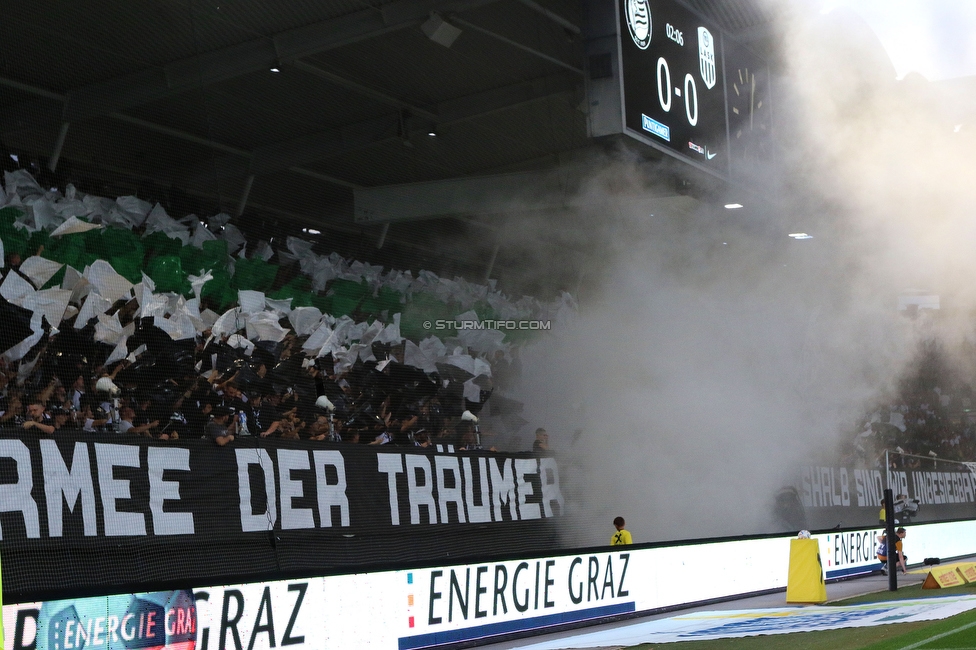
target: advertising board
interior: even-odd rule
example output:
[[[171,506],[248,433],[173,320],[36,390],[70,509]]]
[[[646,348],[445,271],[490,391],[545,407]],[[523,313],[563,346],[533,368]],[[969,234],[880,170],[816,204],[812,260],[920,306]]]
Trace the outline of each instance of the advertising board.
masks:
[[[610,547],[521,559],[197,588],[190,590],[5,605],[2,611],[10,650],[69,650],[134,647],[162,650],[267,650],[283,647],[306,650],[369,648],[396,650],[437,647],[514,634],[528,634],[567,625],[599,622],[607,619],[785,588],[788,576],[790,536],[652,546]],[[873,553],[877,528],[816,534],[827,580],[879,570],[880,566]],[[926,557],[956,557],[976,552],[976,520],[911,526],[904,545],[911,562]]]

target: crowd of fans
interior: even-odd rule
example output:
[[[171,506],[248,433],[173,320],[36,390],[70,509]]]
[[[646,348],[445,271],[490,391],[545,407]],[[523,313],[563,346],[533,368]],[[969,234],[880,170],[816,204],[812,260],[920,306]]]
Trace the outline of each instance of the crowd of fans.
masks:
[[[476,320],[486,313],[495,318],[560,318],[574,307],[568,294],[548,306],[528,297],[512,302],[491,284],[478,285],[421,271],[417,276],[314,252],[312,243],[291,236],[277,249],[264,241],[251,241],[222,214],[203,221],[192,214],[176,221],[161,207],[130,196],[110,199],[80,193],[73,186],[45,189],[25,170],[5,171],[0,194],[0,241],[3,264],[0,296],[0,427],[51,435],[63,429],[173,439],[206,435],[222,445],[244,436],[376,444],[492,446],[496,427],[512,435],[524,426],[519,402],[492,395],[506,371],[517,370],[519,347],[502,332],[470,328],[427,336],[402,319],[415,304],[459,320]],[[959,375],[937,342],[927,342],[894,397],[867,414],[843,450],[844,462],[869,465],[891,450],[898,468],[918,467],[926,457],[962,461],[976,457],[976,384]],[[547,432],[538,430],[533,448],[547,449]],[[414,308],[413,321],[422,321],[429,313]],[[146,252],[118,249],[126,241]],[[108,260],[97,257],[104,250],[118,253]],[[104,232],[107,243],[90,238]],[[195,267],[180,270],[180,260]]]
[[[177,222],[160,207],[127,196],[114,201],[82,194],[73,188],[43,190],[26,171],[7,172],[0,193],[0,241],[4,246],[0,307],[0,342],[0,427],[49,435],[68,430],[169,440],[206,436],[221,446],[245,436],[370,444],[453,445],[457,448],[494,448],[493,432],[512,434],[525,426],[519,402],[499,396],[488,406],[499,378],[518,367],[519,348],[498,331],[467,330],[423,338],[401,334],[401,312],[413,302],[450,308],[458,319],[476,319],[481,308],[503,317],[539,317],[573,306],[567,295],[549,307],[526,297],[514,303],[493,287],[440,278],[424,270],[418,276],[313,253],[311,244],[290,236],[284,249],[275,250],[266,242],[251,242],[221,214],[205,223],[191,215]],[[220,268],[150,277],[141,269],[141,283],[118,272],[127,259],[95,260],[81,238],[94,229],[158,242],[162,233],[177,251],[217,241],[227,243]],[[226,278],[253,260],[272,260],[281,266],[273,286],[295,285],[295,274],[307,276],[303,305],[256,290],[232,291],[233,305],[218,303],[229,295]],[[383,310],[349,307],[340,317],[318,308],[340,282],[364,288],[364,304],[387,297]],[[163,254],[148,250],[141,264],[159,270]],[[172,278],[177,289],[157,290],[158,278]],[[73,236],[79,250],[65,252],[65,235]],[[68,254],[86,262],[78,268],[62,261]],[[402,297],[391,305],[389,295]]]
[[[930,340],[922,344],[910,372],[899,384],[896,395],[870,412],[860,423],[854,436],[845,449],[846,461],[869,463],[883,456],[884,449],[888,451],[896,469],[919,469],[930,459],[969,461],[976,457],[976,393],[973,389],[976,382],[967,381],[938,342]]]
[[[481,442],[476,433],[476,419],[491,393],[484,390],[482,402],[465,401],[458,375],[445,379],[402,364],[403,345],[377,344],[373,354],[380,360],[360,361],[338,374],[330,358],[309,359],[301,350],[299,339],[290,335],[279,345],[255,349],[250,356],[220,340],[196,341],[181,345],[150,324],[139,323],[134,336],[148,347],[135,363],[124,359],[108,366],[99,363],[97,344],[85,344],[84,335],[67,330],[49,337],[39,349],[27,375],[18,374],[27,364],[1,360],[0,426],[49,435],[71,430],[99,434],[119,434],[169,440],[206,435],[222,446],[241,436],[279,437],[283,439],[426,446],[435,443],[475,449]]]

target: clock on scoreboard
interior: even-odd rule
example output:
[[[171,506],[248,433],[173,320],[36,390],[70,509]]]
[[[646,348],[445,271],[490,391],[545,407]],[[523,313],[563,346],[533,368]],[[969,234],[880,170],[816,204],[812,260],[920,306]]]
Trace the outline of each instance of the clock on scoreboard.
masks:
[[[733,176],[737,179],[748,179],[762,173],[764,166],[757,164],[767,160],[772,153],[772,109],[770,101],[770,75],[765,61],[745,48],[727,39],[725,43],[726,69],[726,89],[729,127],[730,155]]]
[[[624,133],[723,178],[739,175],[736,166],[753,163],[765,153],[763,138],[768,135],[768,75],[762,61],[734,42],[726,40],[718,27],[674,0],[617,0],[617,27],[623,104],[622,108]],[[736,74],[734,98],[725,74]],[[730,145],[730,123],[736,129],[737,139]]]

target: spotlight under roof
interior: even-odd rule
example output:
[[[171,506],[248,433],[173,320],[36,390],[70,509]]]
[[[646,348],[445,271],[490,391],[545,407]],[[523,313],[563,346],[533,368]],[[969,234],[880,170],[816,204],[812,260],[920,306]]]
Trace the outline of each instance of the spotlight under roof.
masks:
[[[421,25],[421,29],[426,36],[432,41],[445,47],[450,48],[453,43],[463,31],[450,23],[444,20],[442,16],[435,12],[430,15],[429,19]]]
[[[790,233],[788,236],[797,240],[801,240],[812,239],[814,236],[801,232],[796,233]]]
[[[730,203],[723,206],[727,209],[739,209],[745,207],[741,204],[737,203]]]

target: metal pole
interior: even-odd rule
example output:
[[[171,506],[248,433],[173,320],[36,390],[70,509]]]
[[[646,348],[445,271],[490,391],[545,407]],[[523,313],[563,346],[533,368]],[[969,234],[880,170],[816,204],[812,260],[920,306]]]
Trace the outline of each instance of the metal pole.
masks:
[[[496,244],[493,250],[485,271],[483,283],[487,284],[491,277],[498,254],[500,250],[500,244]]]
[[[390,222],[386,222],[383,226],[376,245],[376,249],[381,249],[385,242],[390,226]]]
[[[48,162],[48,168],[51,172],[55,171],[60,158],[70,124],[69,122],[63,122],[61,126],[51,155]]]
[[[885,526],[887,562],[888,573],[889,591],[897,591],[897,578],[896,573],[898,565],[897,558],[897,551],[895,547],[897,539],[894,526],[895,521],[894,516],[893,493],[891,489],[884,489],[885,519]]]
[[[243,213],[256,176],[252,174],[247,176],[243,190],[241,195],[236,213],[236,216],[241,216]]]
[[[889,452],[886,448],[885,453],[886,477],[885,487],[890,488],[892,487],[891,482],[891,468],[889,454]]]

